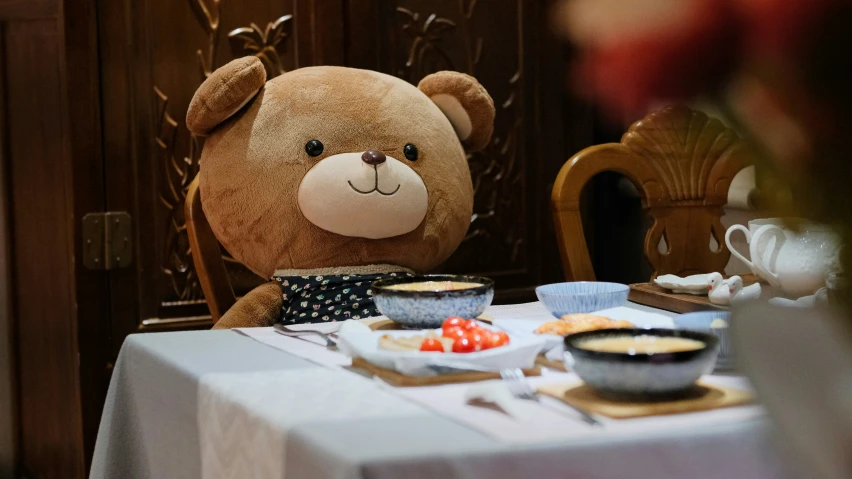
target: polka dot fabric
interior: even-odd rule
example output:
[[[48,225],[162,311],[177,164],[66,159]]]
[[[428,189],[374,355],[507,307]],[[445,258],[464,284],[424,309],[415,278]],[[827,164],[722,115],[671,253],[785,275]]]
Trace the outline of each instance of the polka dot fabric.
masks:
[[[399,273],[338,275],[322,276],[273,276],[273,279],[280,285],[283,302],[279,318],[279,323],[290,324],[314,323],[360,319],[380,315],[374,303],[371,287],[372,282],[381,279],[402,276],[412,276],[410,273]]]

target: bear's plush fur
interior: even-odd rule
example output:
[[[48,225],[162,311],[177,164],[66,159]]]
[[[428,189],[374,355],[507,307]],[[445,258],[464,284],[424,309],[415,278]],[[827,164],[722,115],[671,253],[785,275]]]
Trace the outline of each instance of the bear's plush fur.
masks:
[[[190,105],[186,121],[191,132],[207,136],[201,158],[199,184],[203,208],[212,229],[227,251],[257,274],[267,278],[279,270],[294,275],[403,271],[426,272],[448,258],[464,237],[472,216],[473,190],[465,153],[485,147],[492,133],[494,107],[491,98],[474,78],[457,72],[441,72],[425,77],[417,87],[397,78],[376,72],[340,67],[310,67],[291,71],[267,82],[262,62],[252,56],[235,60],[214,72],[200,87]],[[278,316],[282,300],[278,284],[270,282],[245,295],[217,324],[217,328],[270,325]],[[364,159],[365,152],[377,159],[373,164]]]

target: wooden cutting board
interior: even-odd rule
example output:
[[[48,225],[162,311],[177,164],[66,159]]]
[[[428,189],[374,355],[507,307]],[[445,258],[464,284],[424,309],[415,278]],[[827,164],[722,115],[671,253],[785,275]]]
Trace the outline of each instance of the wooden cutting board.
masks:
[[[659,286],[652,282],[640,283],[630,285],[629,300],[635,303],[679,313],[713,310],[719,310],[726,311],[730,309],[726,306],[712,304],[706,295],[695,295],[679,293],[673,293],[666,289]],[[744,287],[757,282],[758,278],[752,274],[741,275]]]
[[[649,402],[625,402],[615,401],[600,397],[593,389],[584,384],[557,384],[544,386],[537,388],[540,393],[548,395],[592,413],[616,419],[622,419],[674,414],[703,411],[749,404],[754,402],[754,398],[749,392],[699,382],[694,392],[681,399],[667,401]]]
[[[372,364],[362,358],[353,358],[351,367],[365,370],[381,378],[392,385],[401,387],[424,386],[461,383],[482,381],[484,380],[501,379],[499,372],[471,372],[444,374],[433,376],[409,376],[393,370],[380,367]],[[542,371],[538,368],[522,369],[525,376],[540,376]]]

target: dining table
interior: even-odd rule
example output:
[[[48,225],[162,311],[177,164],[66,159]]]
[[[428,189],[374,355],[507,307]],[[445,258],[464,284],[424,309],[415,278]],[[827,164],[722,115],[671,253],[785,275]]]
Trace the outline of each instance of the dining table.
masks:
[[[796,477],[765,411],[758,403],[709,411],[629,419],[601,418],[602,426],[590,426],[564,404],[524,401],[524,417],[512,417],[498,410],[471,405],[466,399],[471,387],[500,386],[500,381],[398,388],[351,366],[351,359],[314,341],[277,335],[273,328],[132,334],[125,339],[114,367],[97,439],[90,475],[92,479],[135,478],[421,478],[444,477],[482,478],[675,479],[782,479]],[[547,313],[540,303],[489,307],[485,315],[495,318],[545,317]],[[544,369],[541,376],[528,378],[534,386],[578,380],[574,373]],[[747,389],[748,381],[735,373],[713,373],[702,380]],[[629,302],[625,307],[640,313],[669,318],[675,314]]]

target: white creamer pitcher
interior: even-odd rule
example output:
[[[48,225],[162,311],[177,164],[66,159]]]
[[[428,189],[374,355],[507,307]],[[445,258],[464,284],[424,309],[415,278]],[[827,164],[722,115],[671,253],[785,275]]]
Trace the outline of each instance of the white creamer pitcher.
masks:
[[[748,228],[742,225],[736,224],[727,229],[725,236],[725,242],[730,252],[750,268],[751,272],[761,278],[765,278],[768,274],[758,269],[753,261],[747,258],[735,248],[731,241],[732,234],[737,231],[741,231],[745,235],[746,243],[750,245],[754,233],[761,227],[767,225],[776,225],[782,228],[785,220],[782,218],[765,218],[752,220],[748,222]]]

